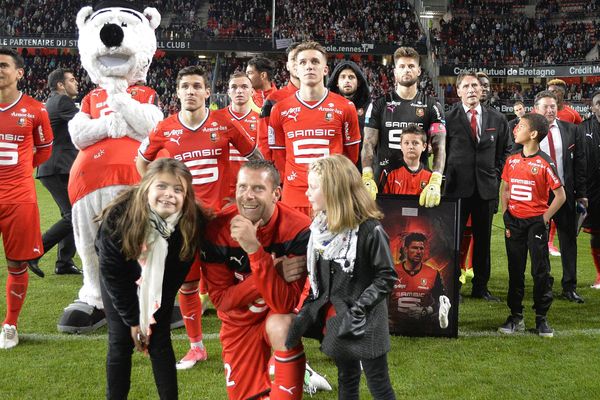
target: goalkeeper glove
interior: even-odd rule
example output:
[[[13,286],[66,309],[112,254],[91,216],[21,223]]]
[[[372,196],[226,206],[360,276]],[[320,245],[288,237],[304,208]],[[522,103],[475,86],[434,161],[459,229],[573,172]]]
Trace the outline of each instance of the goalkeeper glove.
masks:
[[[362,179],[363,183],[367,189],[373,200],[375,200],[378,192],[377,186],[374,180],[374,176],[372,168],[368,167],[364,167],[362,175]]]
[[[433,172],[427,185],[423,190],[420,196],[419,201],[419,205],[429,208],[439,205],[441,198],[441,192],[442,174],[438,172]],[[364,174],[363,179],[364,181]]]

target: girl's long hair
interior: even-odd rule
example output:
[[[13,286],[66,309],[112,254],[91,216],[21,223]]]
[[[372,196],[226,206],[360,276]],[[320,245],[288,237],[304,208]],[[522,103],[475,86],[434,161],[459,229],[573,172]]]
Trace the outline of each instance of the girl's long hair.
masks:
[[[114,207],[122,206],[125,208],[123,214],[115,223],[115,233],[121,234],[122,242],[121,250],[124,256],[131,260],[139,258],[145,238],[149,219],[148,191],[156,176],[163,173],[170,174],[176,177],[184,184],[186,191],[181,212],[181,217],[178,224],[182,235],[183,242],[179,256],[181,260],[188,260],[192,259],[196,251],[200,231],[208,219],[208,212],[196,204],[192,184],[192,175],[184,164],[174,159],[168,158],[160,158],[149,164],[147,170],[139,184],[127,189],[121,193],[102,211],[96,220],[105,220]]]
[[[347,229],[353,229],[369,218],[382,219],[383,215],[363,184],[362,179],[356,167],[347,157],[338,154],[318,159],[311,164],[309,170],[314,172],[320,177],[321,189],[325,197],[326,211],[328,228],[332,233],[337,233]]]

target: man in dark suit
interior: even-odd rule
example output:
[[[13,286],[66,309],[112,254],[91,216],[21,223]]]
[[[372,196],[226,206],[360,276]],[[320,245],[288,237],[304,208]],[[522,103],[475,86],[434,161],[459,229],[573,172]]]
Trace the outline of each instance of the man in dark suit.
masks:
[[[499,184],[504,163],[509,151],[508,142],[508,124],[506,118],[495,110],[480,103],[482,89],[476,73],[465,73],[458,76],[456,86],[461,102],[455,105],[446,116],[447,135],[446,144],[447,159],[445,168],[446,176],[445,196],[461,199],[461,209],[460,238],[469,216],[471,216],[474,243],[473,248],[473,266],[474,272],[472,297],[493,301],[500,301],[490,293],[487,286],[490,276],[491,265],[490,260],[490,249],[492,218],[498,204]]]
[[[78,95],[78,84],[71,70],[58,68],[48,75],[48,85],[51,90],[51,94],[46,103],[46,108],[48,112],[54,134],[54,142],[52,154],[49,160],[38,167],[36,176],[50,193],[61,211],[61,219],[42,235],[44,251],[47,252],[58,243],[57,259],[55,267],[55,274],[81,274],[80,270],[74,265],[73,258],[76,251],[71,220],[71,204],[68,197],[67,185],[71,166],[78,152],[72,143],[68,130],[68,123],[79,110],[73,100]],[[39,276],[43,277],[44,273],[38,266],[39,259],[30,262],[30,269]]]
[[[558,102],[556,96],[551,91],[542,91],[536,95],[534,106],[535,112],[545,116],[550,125],[550,131],[547,137],[540,142],[540,148],[554,159],[556,164],[559,175],[564,185],[566,196],[566,201],[553,218],[557,228],[560,246],[563,271],[562,284],[562,297],[572,302],[583,303],[583,298],[576,293],[577,278],[576,274],[577,252],[577,243],[576,239],[578,218],[576,208],[578,202],[587,209],[588,203],[586,191],[586,171],[585,144],[583,136],[577,129],[576,125],[566,122],[557,119]]]
[[[517,100],[513,106],[513,111],[516,117],[509,122],[509,142],[511,146],[514,144],[514,130],[520,119],[526,112],[525,107],[523,101]]]

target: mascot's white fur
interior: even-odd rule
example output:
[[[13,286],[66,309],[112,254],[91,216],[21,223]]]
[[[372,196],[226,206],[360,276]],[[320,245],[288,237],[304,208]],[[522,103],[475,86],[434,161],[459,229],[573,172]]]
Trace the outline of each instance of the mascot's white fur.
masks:
[[[77,26],[79,30],[78,46],[82,64],[92,81],[100,87],[87,94],[82,103],[82,110],[69,122],[69,130],[73,143],[80,151],[71,171],[69,183],[69,195],[73,204],[72,217],[76,247],[82,261],[84,282],[77,301],[67,307],[58,324],[59,332],[82,333],[91,331],[105,324],[100,288],[99,266],[93,243],[100,223],[92,221],[108,203],[123,189],[140,180],[134,165],[140,143],[164,116],[157,107],[156,92],[149,87],[138,85],[146,80],[146,75],[156,48],[155,29],[159,26],[161,17],[155,8],[141,9],[126,1],[100,1],[95,7],[83,7],[77,14]]]

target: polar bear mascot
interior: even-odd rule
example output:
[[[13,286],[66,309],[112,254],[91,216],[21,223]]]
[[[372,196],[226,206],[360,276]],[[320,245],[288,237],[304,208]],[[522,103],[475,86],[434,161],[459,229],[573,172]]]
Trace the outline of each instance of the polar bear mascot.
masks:
[[[58,323],[58,330],[67,333],[83,333],[93,331],[106,323],[101,296],[98,259],[95,252],[94,241],[100,224],[93,219],[123,189],[138,182],[140,178],[135,166],[135,160],[140,143],[163,117],[158,107],[157,93],[152,89],[139,84],[146,81],[147,72],[157,47],[155,29],[160,25],[161,16],[155,8],[141,8],[129,1],[99,1],[93,7],[85,6],[78,12],[76,21],[79,32],[78,47],[82,64],[92,81],[99,86],[86,95],[82,102],[81,111],[69,122],[69,130],[73,143],[80,151],[71,169],[68,187],[70,200],[73,205],[72,218],[76,246],[82,262],[83,272],[83,285],[79,292],[77,300],[66,308]]]

